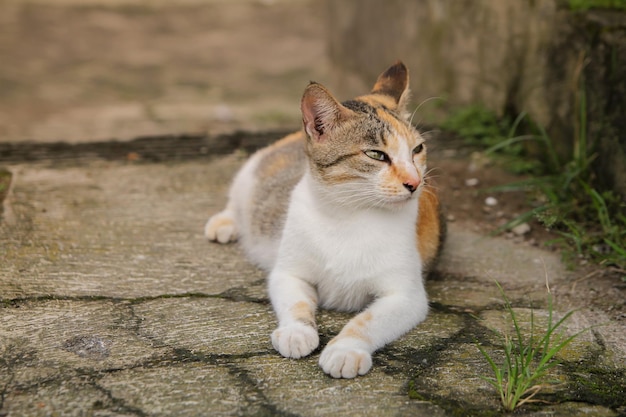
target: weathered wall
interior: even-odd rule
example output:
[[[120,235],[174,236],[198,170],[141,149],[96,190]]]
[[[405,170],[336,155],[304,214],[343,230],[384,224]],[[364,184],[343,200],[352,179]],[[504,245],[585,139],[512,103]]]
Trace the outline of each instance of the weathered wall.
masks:
[[[582,82],[586,85],[590,130],[602,146],[598,161],[614,170],[604,178],[626,196],[626,139],[624,126],[626,74],[626,15],[609,12],[574,13],[563,7],[558,0],[388,0],[384,2],[373,0],[328,0],[327,4],[328,45],[335,78],[334,83],[346,97],[363,91],[386,65],[398,59],[405,61],[411,70],[413,97],[416,104],[433,97],[441,97],[444,108],[480,102],[500,114],[517,114],[524,110],[537,122],[546,128],[562,154],[570,154],[576,135],[578,119],[577,114]],[[433,101],[423,106],[426,114],[432,107]]]
[[[597,156],[596,165],[600,178],[620,192],[626,199],[626,13],[607,13],[588,14],[577,19],[577,32],[585,37],[586,55],[586,64],[584,73],[587,96],[587,113],[589,120],[588,136],[597,142]]]

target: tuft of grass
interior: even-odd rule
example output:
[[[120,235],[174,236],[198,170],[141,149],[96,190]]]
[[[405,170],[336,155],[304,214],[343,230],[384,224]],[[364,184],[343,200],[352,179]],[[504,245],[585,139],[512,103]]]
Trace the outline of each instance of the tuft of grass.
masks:
[[[442,122],[441,128],[455,133],[462,137],[467,144],[488,149],[506,169],[516,174],[537,173],[540,167],[538,160],[525,157],[526,153],[523,142],[530,138],[516,138],[516,140],[509,140],[523,119],[518,118],[512,123],[508,117],[499,118],[495,113],[482,105],[477,104],[458,109]]]
[[[489,191],[526,191],[531,198],[532,208],[501,227],[498,231],[510,229],[522,223],[535,219],[559,236],[549,244],[562,246],[565,255],[585,257],[605,266],[612,266],[626,277],[626,200],[611,190],[603,190],[596,186],[595,176],[592,166],[596,155],[593,149],[593,142],[588,136],[586,95],[583,81],[576,102],[578,110],[574,123],[575,131],[571,155],[565,158],[557,153],[554,143],[543,127],[535,123],[523,112],[511,123],[508,118],[498,119],[495,114],[480,106],[471,106],[452,114],[448,120],[442,124],[442,128],[459,134],[470,144],[484,148],[486,154],[501,162],[506,168],[515,173],[533,175],[529,178],[493,188]],[[535,154],[543,156],[540,158],[527,154],[529,141],[533,144]],[[530,131],[530,134],[516,135],[521,126]]]
[[[574,11],[583,11],[591,9],[611,9],[626,10],[626,0],[569,0],[568,4],[570,9]]]
[[[552,141],[543,128],[537,126],[540,135],[529,135],[510,138],[486,150],[485,154],[490,154],[499,149],[521,141],[534,140],[540,143],[547,158],[542,174],[535,177],[493,188],[492,191],[516,191],[525,190],[534,196],[534,208],[505,224],[502,229],[509,229],[532,219],[536,219],[547,228],[556,232],[560,237],[549,243],[571,248],[576,255],[588,257],[602,265],[611,265],[623,271],[626,267],[626,202],[611,190],[600,191],[592,185],[594,176],[590,166],[595,156],[583,150],[587,148],[586,139],[582,134],[575,142],[572,160],[563,163],[559,160]]]
[[[596,155],[591,152],[586,133],[586,115],[584,93],[581,99],[581,111],[579,116],[578,129],[570,161],[562,162],[555,150],[553,142],[541,126],[536,125],[537,135],[528,135],[513,137],[502,141],[486,150],[486,154],[491,154],[501,149],[524,141],[533,140],[539,144],[545,157],[542,172],[535,177],[492,189],[502,191],[514,191],[525,190],[534,196],[535,207],[504,225],[502,229],[508,229],[534,218],[561,237],[551,242],[570,249],[577,255],[590,258],[600,264],[614,266],[623,272],[626,268],[626,202],[611,190],[601,191],[593,185],[595,177],[591,165]],[[526,114],[521,114],[518,118],[526,118]]]
[[[529,402],[537,402],[534,398],[546,385],[543,380],[550,370],[560,363],[555,356],[576,337],[585,330],[567,337],[558,331],[566,320],[572,315],[573,311],[568,312],[556,322],[553,313],[552,296],[548,286],[548,319],[547,328],[544,333],[539,333],[535,324],[533,310],[531,310],[529,337],[524,337],[522,327],[509,300],[500,284],[496,282],[505,303],[505,309],[511,319],[514,330],[514,335],[504,334],[503,339],[504,357],[502,363],[498,363],[477,342],[477,347],[490,366],[493,372],[493,377],[480,377],[491,385],[497,391],[504,409],[509,412]]]

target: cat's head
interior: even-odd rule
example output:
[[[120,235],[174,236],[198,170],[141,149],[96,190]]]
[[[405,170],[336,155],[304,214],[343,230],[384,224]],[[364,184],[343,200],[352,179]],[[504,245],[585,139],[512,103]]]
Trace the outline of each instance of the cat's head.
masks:
[[[324,86],[313,82],[305,89],[301,103],[304,128],[308,138],[306,146],[312,175],[333,200],[351,207],[399,207],[417,197],[423,184],[426,171],[426,148],[424,140],[408,120],[404,109],[409,96],[408,81],[408,71],[404,63],[398,62],[380,75],[370,93],[342,103],[338,102]]]

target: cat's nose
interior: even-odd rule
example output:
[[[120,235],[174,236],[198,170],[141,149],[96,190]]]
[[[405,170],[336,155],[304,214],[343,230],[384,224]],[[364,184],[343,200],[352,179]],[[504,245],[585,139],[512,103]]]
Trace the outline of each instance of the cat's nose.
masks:
[[[421,182],[421,175],[417,170],[415,166],[407,162],[403,164],[399,164],[398,170],[401,174],[399,177],[400,181],[402,181],[402,185],[411,193],[414,193],[418,188]]]
[[[403,186],[412,193],[416,190],[419,184],[419,182],[415,182],[411,181],[412,182],[405,182],[404,181]]]

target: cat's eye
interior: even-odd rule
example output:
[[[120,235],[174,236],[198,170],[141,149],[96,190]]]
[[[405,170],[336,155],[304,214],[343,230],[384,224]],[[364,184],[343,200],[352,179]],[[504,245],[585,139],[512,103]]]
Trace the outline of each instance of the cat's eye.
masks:
[[[414,148],[413,153],[413,154],[417,154],[421,153],[424,149],[424,143],[420,144],[416,147]]]
[[[368,150],[364,152],[366,156],[367,156],[372,159],[380,161],[389,161],[389,158],[387,154],[381,151],[373,150]]]

